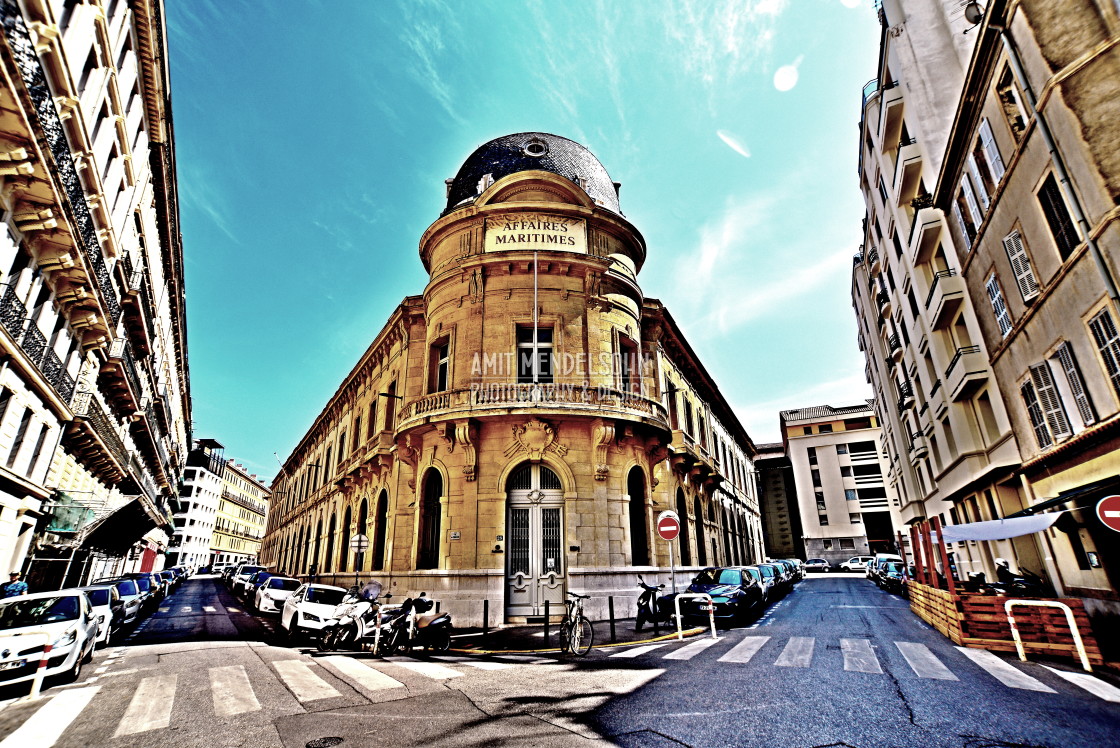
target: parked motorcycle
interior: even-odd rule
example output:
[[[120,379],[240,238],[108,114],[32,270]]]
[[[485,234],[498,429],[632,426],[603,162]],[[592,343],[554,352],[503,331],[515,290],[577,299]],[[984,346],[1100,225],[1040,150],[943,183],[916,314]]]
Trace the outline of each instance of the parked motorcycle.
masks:
[[[643,591],[637,600],[637,609],[635,631],[641,631],[645,623],[652,623],[656,628],[659,624],[668,622],[669,617],[664,615],[658,602],[658,593],[666,587],[663,583],[656,586],[648,585],[642,576],[638,574],[639,586]]]
[[[968,576],[970,584],[976,591],[986,594],[1020,598],[1047,598],[1056,596],[1054,589],[1045,579],[1024,568],[1020,567],[1019,573],[1010,577],[1009,581],[997,582],[986,582],[986,575],[982,572],[973,573]]]
[[[342,648],[361,646],[365,644],[377,644],[378,640],[377,631],[382,618],[385,605],[378,603],[382,588],[381,583],[373,581],[360,590],[349,592],[334,610],[333,614],[320,631],[317,641],[317,646],[320,651],[332,651]],[[392,595],[385,595],[386,602]]]
[[[401,605],[398,611],[383,618],[381,638],[381,649],[383,654],[388,656],[400,651],[407,652],[417,647],[422,647],[429,652],[445,652],[449,649],[453,627],[449,613],[430,613],[436,603],[426,597],[426,593],[422,592],[417,598],[407,598]]]

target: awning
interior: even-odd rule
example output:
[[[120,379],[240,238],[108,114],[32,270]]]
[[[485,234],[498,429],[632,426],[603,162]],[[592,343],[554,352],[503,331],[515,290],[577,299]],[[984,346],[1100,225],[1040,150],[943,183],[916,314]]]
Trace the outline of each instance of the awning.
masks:
[[[943,538],[947,542],[1001,540],[1039,532],[1049,529],[1064,512],[1053,512],[1026,516],[948,526],[941,529]]]
[[[1110,492],[1120,488],[1120,476],[1114,476],[1062,492],[1058,496],[1041,501],[1009,516],[1008,519],[1034,515],[1076,499],[1082,499],[1089,501],[1097,500]]]
[[[134,499],[101,520],[90,532],[83,543],[84,547],[105,552],[111,555],[120,555],[128,551],[131,546],[157,525],[143,505],[141,499]]]

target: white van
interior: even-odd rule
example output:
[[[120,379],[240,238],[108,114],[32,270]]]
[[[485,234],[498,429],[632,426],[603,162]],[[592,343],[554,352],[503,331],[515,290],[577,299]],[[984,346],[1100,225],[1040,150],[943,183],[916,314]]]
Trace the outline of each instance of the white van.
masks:
[[[844,571],[851,572],[866,571],[867,565],[874,560],[874,556],[855,556],[840,564],[840,568]]]

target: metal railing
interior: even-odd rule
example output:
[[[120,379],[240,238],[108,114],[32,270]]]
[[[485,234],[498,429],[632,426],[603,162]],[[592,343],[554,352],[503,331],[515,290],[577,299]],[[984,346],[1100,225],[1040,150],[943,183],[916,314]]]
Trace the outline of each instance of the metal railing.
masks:
[[[977,345],[973,345],[958,349],[946,369],[945,376],[946,380],[951,379],[951,375],[954,369],[964,356],[970,354],[980,352],[980,347]]]
[[[78,392],[74,397],[72,408],[75,415],[86,418],[91,425],[94,431],[116,459],[119,465],[123,467],[129,463],[128,454],[120,437],[92,392]]]
[[[941,279],[951,277],[957,274],[954,269],[947,269],[935,273],[928,293],[925,301],[925,305],[927,309],[929,308],[935,295]]]
[[[73,397],[75,385],[74,379],[67,373],[63,363],[54,350],[49,347],[45,337],[37,325],[27,319],[27,309],[10,285],[2,284],[5,290],[0,299],[0,322],[20,346],[48,383],[52,385],[64,401],[69,402]]]

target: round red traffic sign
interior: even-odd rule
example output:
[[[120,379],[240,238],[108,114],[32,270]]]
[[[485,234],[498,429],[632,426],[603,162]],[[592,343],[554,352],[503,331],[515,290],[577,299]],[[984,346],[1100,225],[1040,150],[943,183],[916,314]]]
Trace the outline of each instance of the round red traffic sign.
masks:
[[[1096,509],[1097,516],[1105,526],[1115,531],[1120,532],[1120,495],[1114,495],[1105,497],[1098,502]]]
[[[680,522],[677,514],[672,511],[665,511],[660,513],[657,519],[657,532],[660,538],[667,541],[671,541],[677,538],[680,531]]]

